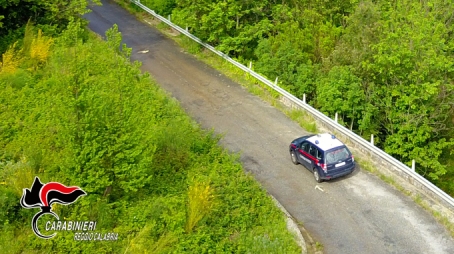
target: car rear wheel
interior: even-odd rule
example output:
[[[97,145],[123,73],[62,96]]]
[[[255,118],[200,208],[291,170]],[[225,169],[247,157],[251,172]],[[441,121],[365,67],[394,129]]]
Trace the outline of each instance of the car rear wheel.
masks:
[[[299,164],[298,159],[297,161],[296,155],[294,151],[292,151],[290,152],[292,163],[296,165]]]
[[[318,170],[315,168],[313,170],[313,174],[316,181],[316,182],[320,183],[322,182],[322,178],[321,180]]]

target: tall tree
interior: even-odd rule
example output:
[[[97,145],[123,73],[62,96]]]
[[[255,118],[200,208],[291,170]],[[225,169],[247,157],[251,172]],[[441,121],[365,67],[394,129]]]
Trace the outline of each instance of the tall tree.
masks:
[[[352,131],[354,126],[357,129],[359,120],[362,118],[362,114],[365,110],[365,97],[360,78],[355,76],[350,66],[337,66],[332,68],[326,77],[320,79],[317,89],[317,100],[320,110],[330,116],[333,116],[338,113],[340,121],[347,124]]]
[[[375,105],[382,111],[380,121],[386,134],[385,149],[388,153],[396,155],[408,163],[413,159],[428,172],[420,172],[429,175],[432,179],[436,179],[445,173],[445,167],[439,163],[438,159],[444,149],[453,145],[453,141],[448,141],[443,133],[447,131],[447,116],[452,114],[454,102],[454,88],[452,80],[454,72],[454,56],[446,42],[450,41],[449,34],[449,29],[443,21],[437,19],[436,12],[431,11],[425,3],[409,1],[397,1],[395,5],[384,11],[384,18],[381,22],[379,33],[379,42],[371,46],[373,51],[373,60],[365,65],[368,71],[369,80],[373,82],[373,89]]]
[[[89,11],[87,7],[89,0],[74,0],[70,1],[60,0],[51,1],[47,0],[0,0],[0,13],[2,13],[0,20],[4,24],[0,26],[0,38],[2,38],[0,45],[0,53],[6,50],[9,45],[23,36],[23,29],[28,22],[34,23],[41,27],[45,27],[50,31],[58,32],[63,30],[71,19],[75,18],[80,19],[80,15],[81,15]],[[94,0],[89,2],[99,4],[100,0]]]

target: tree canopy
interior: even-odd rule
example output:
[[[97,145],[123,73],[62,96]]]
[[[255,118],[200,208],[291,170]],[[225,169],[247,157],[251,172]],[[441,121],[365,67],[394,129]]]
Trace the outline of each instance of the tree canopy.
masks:
[[[80,15],[81,15],[87,12],[88,0],[70,0],[72,1],[56,0],[52,1],[46,0],[0,0],[0,37],[2,39],[0,43],[0,53],[4,52],[10,44],[22,38],[24,33],[25,25],[29,22],[34,24],[42,29],[49,34],[57,34],[64,29],[70,20],[75,19],[80,19]],[[99,4],[100,0],[94,0],[90,3]]]

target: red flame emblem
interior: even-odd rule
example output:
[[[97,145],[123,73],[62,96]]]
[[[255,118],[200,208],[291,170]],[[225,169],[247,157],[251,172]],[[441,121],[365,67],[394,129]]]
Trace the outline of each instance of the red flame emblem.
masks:
[[[54,237],[56,233],[47,236],[41,234],[37,226],[37,222],[40,217],[45,214],[50,214],[59,220],[58,215],[53,212],[51,206],[53,203],[57,203],[67,205],[74,203],[80,196],[87,195],[81,188],[74,186],[69,187],[57,182],[50,182],[46,184],[42,184],[39,178],[35,177],[34,183],[30,189],[24,189],[22,197],[20,201],[22,207],[28,209],[41,207],[41,211],[34,215],[32,222],[32,228],[35,234],[39,237],[46,239]]]

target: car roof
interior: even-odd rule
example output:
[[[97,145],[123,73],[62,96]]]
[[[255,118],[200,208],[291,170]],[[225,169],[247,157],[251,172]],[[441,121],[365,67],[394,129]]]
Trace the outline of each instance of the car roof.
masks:
[[[307,140],[321,149],[325,151],[334,148],[344,146],[344,144],[333,135],[328,133],[322,133],[324,134],[319,134],[309,137]]]

